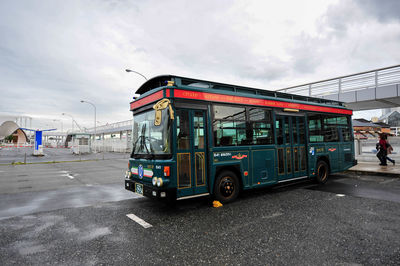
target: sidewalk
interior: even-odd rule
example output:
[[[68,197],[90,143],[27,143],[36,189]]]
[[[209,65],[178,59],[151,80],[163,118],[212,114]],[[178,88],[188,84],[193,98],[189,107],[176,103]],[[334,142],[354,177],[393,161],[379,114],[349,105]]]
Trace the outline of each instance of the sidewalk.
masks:
[[[385,176],[400,177],[400,166],[396,165],[394,166],[390,163],[389,162],[387,166],[380,166],[378,160],[375,161],[377,162],[360,162],[355,166],[349,169],[348,171],[353,172],[359,174],[383,175]]]

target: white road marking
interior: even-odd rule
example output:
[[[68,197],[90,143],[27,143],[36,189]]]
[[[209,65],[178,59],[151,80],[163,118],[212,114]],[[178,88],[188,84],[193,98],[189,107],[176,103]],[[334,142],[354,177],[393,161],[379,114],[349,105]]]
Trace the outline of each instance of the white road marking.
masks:
[[[153,226],[142,219],[133,214],[127,214],[126,216],[132,220],[136,222],[141,225],[141,226],[145,228],[149,228]]]
[[[336,194],[336,196],[340,197],[344,197],[346,195],[342,194]]]
[[[69,179],[74,179],[74,176],[73,176],[69,174],[63,174],[60,176],[71,178]]]
[[[62,173],[61,176],[67,177],[71,179],[74,179],[74,176],[70,174],[70,172],[69,171],[61,170],[60,173]],[[77,175],[76,173],[75,175]]]

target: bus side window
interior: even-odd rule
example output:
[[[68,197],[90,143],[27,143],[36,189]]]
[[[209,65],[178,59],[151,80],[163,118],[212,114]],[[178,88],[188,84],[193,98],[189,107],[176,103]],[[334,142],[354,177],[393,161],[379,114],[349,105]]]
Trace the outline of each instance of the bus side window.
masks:
[[[337,122],[337,118],[335,117],[326,117],[325,116],[323,125],[324,129],[324,142],[335,142],[339,141],[338,129]]]
[[[342,135],[343,141],[353,141],[351,132],[352,132],[350,125],[350,117],[343,116],[339,117],[338,118],[338,125],[339,123],[342,129]]]
[[[276,120],[276,124],[277,138],[277,144],[279,145],[283,145],[283,130],[282,119],[280,118]]]
[[[259,108],[249,108],[249,123],[248,125],[249,129],[247,134],[248,144],[254,144],[258,145],[267,144],[274,144],[272,125],[272,118],[271,111]]]
[[[213,124],[214,140],[215,146],[231,146],[246,145],[248,142],[246,132],[246,115],[245,108],[241,107],[232,106],[224,105],[214,105],[213,108],[214,119]]]
[[[300,118],[299,121],[299,138],[300,144],[305,144],[305,129],[304,118]]]
[[[314,115],[314,114],[310,115],[309,116],[309,138],[310,142],[322,142],[324,138],[322,131],[321,116],[318,114]]]
[[[188,111],[184,110],[177,110],[177,139],[178,149],[189,149],[189,138],[190,134],[189,129],[189,116]]]
[[[351,134],[351,133],[348,127],[344,128],[341,128],[342,135],[343,141],[352,141]]]
[[[285,135],[285,140],[286,144],[290,144],[291,142],[290,138],[289,125],[289,117],[285,117],[285,129],[284,127]]]
[[[204,122],[203,113],[201,112],[195,112],[194,121],[194,146],[199,149],[203,149],[204,147]]]

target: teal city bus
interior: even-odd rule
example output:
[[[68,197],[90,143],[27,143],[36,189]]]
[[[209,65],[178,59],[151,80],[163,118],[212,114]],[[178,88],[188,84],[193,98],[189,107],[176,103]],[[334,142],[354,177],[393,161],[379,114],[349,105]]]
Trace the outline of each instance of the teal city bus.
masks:
[[[130,108],[133,113],[132,150],[125,178],[125,188],[129,190],[145,196],[162,199],[184,199],[205,196],[210,196],[224,203],[234,201],[241,191],[302,179],[314,179],[320,183],[325,183],[330,173],[342,172],[356,165],[351,118],[352,110],[345,108],[343,103],[336,101],[251,88],[169,75],[153,77],[143,84],[136,92],[141,96],[130,103]]]

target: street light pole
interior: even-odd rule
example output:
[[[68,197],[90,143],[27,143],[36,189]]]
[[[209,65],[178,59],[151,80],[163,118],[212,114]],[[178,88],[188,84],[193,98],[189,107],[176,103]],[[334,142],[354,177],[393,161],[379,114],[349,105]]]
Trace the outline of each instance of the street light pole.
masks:
[[[83,103],[87,103],[93,106],[94,110],[94,136],[93,143],[95,142],[96,138],[96,133],[97,135],[96,128],[96,108],[95,104],[92,103],[88,101],[81,100],[80,102]],[[95,150],[96,152],[96,147]]]
[[[61,133],[63,133],[63,124],[62,120],[58,119],[53,119],[53,122],[60,121],[61,125]]]
[[[137,74],[141,76],[147,81],[148,79],[142,74],[136,71],[128,69],[124,70],[129,73],[130,72],[136,73]]]
[[[65,113],[62,113],[62,115],[71,117],[72,121],[72,131],[71,132],[75,131],[74,130],[74,118],[72,117],[73,116]]]
[[[75,123],[79,130],[82,131],[82,129],[76,121],[72,116],[73,115],[70,115],[66,113],[62,113],[62,115],[65,115],[71,117],[72,121],[72,132],[74,129],[74,125],[73,127],[74,123]]]
[[[63,134],[62,136],[63,132],[63,123],[61,119],[53,119],[53,122],[59,121],[61,124],[61,136],[60,134],[61,138],[61,144],[63,141]],[[57,138],[57,147],[58,145],[58,136]]]

